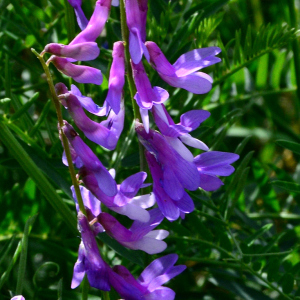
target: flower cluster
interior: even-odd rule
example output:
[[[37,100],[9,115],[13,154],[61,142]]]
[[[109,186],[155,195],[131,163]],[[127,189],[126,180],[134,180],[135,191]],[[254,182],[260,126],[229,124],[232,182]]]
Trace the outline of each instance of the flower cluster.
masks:
[[[60,133],[67,137],[72,161],[78,170],[80,194],[85,208],[85,212],[80,211],[75,187],[71,187],[78,214],[78,224],[81,237],[78,253],[78,259],[75,265],[71,287],[75,289],[86,275],[91,286],[104,291],[109,291],[112,286],[125,300],[152,299],[172,300],[175,296],[174,292],[162,285],[185,269],[184,265],[173,266],[179,257],[175,254],[170,254],[155,260],[135,279],[129,271],[121,265],[111,268],[101,257],[95,237],[101,232],[105,232],[125,247],[135,250],[139,249],[149,254],[158,254],[168,247],[164,239],[170,234],[165,230],[155,229],[165,218],[172,222],[194,210],[194,203],[187,191],[193,191],[199,188],[209,191],[217,190],[223,183],[218,176],[229,176],[235,169],[230,165],[239,158],[237,154],[213,151],[203,142],[191,136],[190,132],[196,129],[210,116],[209,112],[202,110],[192,110],[181,115],[179,124],[175,124],[163,103],[169,98],[169,93],[161,87],[152,86],[144,67],[143,57],[158,73],[161,78],[170,85],[197,94],[207,93],[212,88],[212,77],[198,70],[221,61],[216,55],[221,51],[217,46],[193,50],[182,55],[172,65],[155,42],[146,41],[147,0],[125,0],[126,21],[129,33],[129,41],[130,64],[136,91],[134,98],[140,110],[140,120],[136,122],[136,131],[140,142],[145,148],[145,155],[153,179],[152,194],[138,195],[140,189],[150,185],[144,183],[148,174],[139,172],[130,176],[118,185],[115,180],[115,171],[107,169],[71,125],[66,120],[59,128]],[[123,94],[125,79],[125,44],[121,40],[113,44],[112,58],[106,99],[101,107],[89,97],[83,95],[74,84],[69,89],[61,82],[55,86],[57,96],[60,102],[68,111],[78,129],[91,141],[109,150],[115,149],[123,129],[125,112]],[[73,62],[93,60],[99,56],[100,50],[96,41],[102,31],[109,16],[111,5],[118,5],[117,1],[105,0],[97,0],[93,14],[89,21],[81,8],[81,0],[68,0],[74,9],[81,32],[67,45],[52,43],[45,46],[42,54],[51,53],[47,63],[53,63],[58,70],[80,83],[102,84],[103,77],[100,70]],[[118,214],[124,215],[133,221],[130,228],[124,227],[114,215],[101,210],[101,205]],[[187,146],[203,150],[202,154],[194,157]],[[151,129],[149,122],[149,110],[152,116],[159,131]],[[99,122],[90,119],[85,111],[105,119]],[[65,152],[62,163],[68,165]]]

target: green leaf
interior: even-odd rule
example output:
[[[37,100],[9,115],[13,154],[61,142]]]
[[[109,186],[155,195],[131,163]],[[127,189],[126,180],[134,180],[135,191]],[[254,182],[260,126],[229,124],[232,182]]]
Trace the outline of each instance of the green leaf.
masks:
[[[290,273],[285,273],[280,280],[281,282],[282,289],[284,293],[288,294],[292,292],[294,287],[294,278],[292,274]]]
[[[300,184],[295,183],[291,182],[276,180],[271,182],[272,185],[279,187],[290,192],[300,193]]]
[[[249,247],[261,236],[266,232],[270,230],[273,226],[273,223],[270,223],[265,225],[251,236],[245,240],[245,244],[246,242],[248,247]]]
[[[16,292],[17,295],[21,295],[23,290],[24,279],[26,267],[27,257],[28,237],[32,226],[37,216],[37,215],[34,216],[29,218],[26,223],[21,243],[21,248],[22,246],[21,252],[19,265]]]
[[[300,154],[300,144],[298,143],[293,142],[285,140],[277,140],[276,143],[281,146],[281,147],[286,148],[297,154]]]
[[[1,140],[5,146],[9,149],[12,154],[22,167],[33,180],[42,193],[59,215],[60,214],[67,225],[71,229],[73,233],[77,234],[76,218],[74,214],[72,213],[68,207],[58,195],[53,187],[46,178],[42,172],[35,164],[12,134],[5,124],[0,122],[0,136]]]

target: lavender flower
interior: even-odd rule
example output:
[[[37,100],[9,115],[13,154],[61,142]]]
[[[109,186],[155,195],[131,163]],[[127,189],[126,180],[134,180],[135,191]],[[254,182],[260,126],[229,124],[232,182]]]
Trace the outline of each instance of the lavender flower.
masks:
[[[141,123],[137,123],[136,130],[139,140],[152,155],[154,155],[161,168],[163,175],[161,179],[164,191],[168,194],[171,199],[176,200],[182,199],[184,195],[184,189],[192,190],[196,190],[200,183],[200,177],[196,166],[193,161],[187,160],[178,153],[161,134],[152,130],[147,134]],[[157,175],[153,174],[151,175],[154,177]]]
[[[78,214],[78,220],[79,230],[81,234],[82,240],[79,247],[78,255],[78,259],[74,266],[73,279],[72,278],[71,288],[76,288],[80,283],[83,279],[84,275],[86,274],[89,282],[92,287],[105,291],[109,291],[110,287],[108,273],[109,267],[103,260],[100,255],[97,244],[95,240],[95,234],[91,228],[88,221],[84,215],[80,211]]]
[[[76,44],[80,44],[86,42],[94,42],[100,34],[102,31],[108,18],[110,10],[111,4],[111,0],[98,0],[95,7],[94,11],[85,29],[80,33],[71,41],[70,45]]]
[[[117,221],[114,217],[107,213],[101,213],[98,217],[99,222],[104,228],[106,232],[124,246],[136,250],[142,250],[149,254],[155,254],[164,251],[167,246],[167,244],[162,240],[168,236],[168,231],[164,230],[151,230],[160,224],[163,219],[163,215],[160,213],[159,209],[153,209],[149,211],[150,215],[150,220],[147,222],[134,221],[130,229],[127,229]]]
[[[111,111],[107,119],[99,123],[96,122],[88,118],[83,110],[80,102],[77,97],[72,94],[65,94],[64,97],[65,104],[67,108],[75,123],[80,130],[84,132],[85,136],[92,141],[110,150],[115,149],[117,143],[122,132],[124,124],[124,120],[125,110],[123,104],[120,111],[117,116],[111,109]]]
[[[92,172],[96,178],[99,187],[106,195],[110,196],[114,196],[117,192],[117,187],[115,181],[97,157],[87,145],[86,145],[68,122],[64,121],[64,126],[61,128],[64,133],[68,139],[74,150],[84,166]]]
[[[83,43],[66,45],[55,43],[51,43],[46,45],[42,53],[46,52],[61,57],[72,58],[75,62],[75,60],[86,61],[92,60],[99,56],[100,50],[96,42],[84,42]]]
[[[156,299],[165,300],[172,300],[176,297],[174,291],[169,288],[161,286],[182,272],[186,269],[185,265],[174,266],[178,258],[177,254],[170,254],[155,260],[146,267],[137,280],[130,273],[124,266],[115,266],[113,270],[109,270],[109,279],[110,283],[121,296],[123,298],[127,300],[152,300]]]
[[[173,200],[165,191],[162,183],[164,182],[163,171],[161,167],[158,163],[153,155],[146,151],[145,155],[148,163],[149,168],[153,178],[153,192],[157,203],[160,210],[165,217],[170,221],[176,220],[180,217],[184,218],[185,213],[191,213],[194,209],[194,205],[193,201],[188,194],[184,192],[182,197],[178,200]]]
[[[121,99],[122,97],[122,92],[125,81],[125,74],[124,47],[123,42],[116,42],[113,47],[113,51],[112,55],[113,59],[112,65],[110,70],[109,83],[109,88],[107,96],[105,100],[115,113],[118,114],[120,110]]]
[[[126,18],[127,24],[129,31],[129,50],[131,58],[134,64],[138,64],[142,60],[143,53],[149,62],[150,56],[149,58],[149,53],[144,43],[145,42],[146,28],[145,30],[146,25],[147,9],[147,1],[144,0],[139,2],[138,0],[126,0],[125,4],[126,12]]]
[[[14,296],[14,297],[10,299],[12,300],[25,300],[25,298],[21,295],[17,295],[19,296]]]
[[[88,23],[88,21],[83,12],[81,7],[82,3],[82,0],[67,0],[74,9],[77,20],[77,22],[81,30],[84,30],[86,27]]]
[[[180,123],[176,124],[174,122],[168,113],[163,104],[159,105],[154,105],[152,109],[153,116],[156,124],[163,135],[173,138],[179,138],[181,142],[182,142],[192,147],[206,151],[210,150],[205,143],[193,137],[188,133],[198,128],[200,124],[210,116],[210,112],[203,110],[193,110],[188,112],[181,115],[180,119]],[[178,145],[175,149],[178,149]]]
[[[67,58],[64,58],[55,56],[51,56],[49,60],[46,62],[48,63],[52,62],[59,71],[68,76],[73,78],[76,82],[81,83],[92,83],[97,85],[101,85],[103,78],[101,71],[95,68],[94,68],[87,66],[79,65],[75,65],[69,62]]]
[[[212,78],[208,75],[204,73],[196,71],[221,61],[218,57],[214,56],[221,52],[220,48],[216,47],[211,47],[200,49],[196,49],[181,55],[173,65],[171,65],[155,42],[145,42],[150,55],[150,60],[153,67],[159,74],[162,79],[172,86],[185,89],[190,92],[197,94],[203,94],[209,92],[212,87]]]
[[[232,174],[235,169],[230,164],[234,162],[239,159],[239,155],[233,153],[229,153],[216,151],[212,151],[210,152],[206,152],[199,155],[195,157],[194,162],[196,165],[200,175],[200,187],[207,191],[212,191],[218,189],[224,183],[216,176],[228,176]]]
[[[99,188],[97,180],[92,172],[85,168],[81,168],[79,173],[83,181],[86,186],[93,194],[99,202],[101,201],[105,206],[114,211],[118,213],[126,216],[133,220],[137,220],[143,222],[147,222],[150,220],[150,216],[149,212],[145,209],[150,207],[154,205],[155,201],[153,194],[148,194],[140,196],[136,196],[136,195],[140,188],[145,186],[143,183],[147,176],[145,172],[141,172],[134,174],[130,176],[121,183],[118,187],[118,192],[115,196],[111,197],[108,196]]]

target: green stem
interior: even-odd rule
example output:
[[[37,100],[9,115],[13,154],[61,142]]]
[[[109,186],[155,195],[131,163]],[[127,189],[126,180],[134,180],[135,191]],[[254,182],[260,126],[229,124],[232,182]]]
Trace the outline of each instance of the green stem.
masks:
[[[292,47],[294,59],[295,70],[295,74],[297,86],[297,91],[296,91],[298,100],[297,98],[295,105],[295,106],[298,117],[300,116],[300,58],[299,53],[300,49],[298,39],[294,39],[292,42]],[[290,23],[291,27],[296,28],[298,28],[297,19],[297,14],[294,2],[294,0],[288,0],[287,3],[288,3],[290,18]]]
[[[109,292],[104,292],[103,290],[102,295],[102,299],[105,300],[110,300],[110,297]]]
[[[134,95],[136,94],[136,89],[134,81],[131,67],[130,63],[129,42],[129,33],[126,21],[126,14],[125,10],[124,1],[122,0],[120,2],[121,25],[122,38],[124,42],[125,52],[125,60],[126,76],[129,87],[132,103],[134,115],[134,118],[139,120],[141,122],[141,118],[138,105],[134,99]]]
[[[62,128],[64,125],[64,123],[61,110],[61,106],[58,98],[56,94],[55,89],[50,71],[44,60],[42,56],[33,49],[30,50],[36,55],[40,62],[44,70],[50,90],[50,91],[57,115],[59,125],[60,129],[59,129],[67,159],[68,163],[69,170],[72,182],[76,195],[77,200],[79,205],[79,208],[82,213],[86,215],[85,207],[84,206],[79,187],[75,171],[73,164],[68,140],[64,133],[63,134]]]

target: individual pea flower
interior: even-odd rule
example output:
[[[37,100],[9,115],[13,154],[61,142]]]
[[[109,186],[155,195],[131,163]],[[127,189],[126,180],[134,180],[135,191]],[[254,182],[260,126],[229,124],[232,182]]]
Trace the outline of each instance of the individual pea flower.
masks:
[[[121,109],[118,114],[115,114],[113,110],[111,110],[106,120],[99,123],[94,121],[87,117],[84,111],[80,102],[74,94],[69,93],[60,96],[64,99],[64,103],[67,108],[77,127],[84,133],[87,138],[96,143],[110,150],[114,150],[116,146],[123,129],[124,124],[125,110],[123,103],[121,103]]]
[[[161,179],[161,183],[164,190],[169,197],[174,200],[181,200],[185,193],[184,189],[190,190],[192,191],[198,189],[200,182],[200,177],[196,166],[194,162],[187,159],[177,152],[164,136],[157,132],[150,129],[149,133],[146,132],[143,125],[137,122],[136,125],[136,130],[139,140],[144,146],[155,158],[159,164],[163,174]]]
[[[181,115],[180,119],[180,123],[176,124],[174,122],[163,104],[159,104],[152,107],[152,111],[155,122],[160,131],[174,148],[176,150],[180,153],[185,153],[185,157],[190,160],[193,160],[193,156],[189,150],[184,147],[183,143],[189,146],[203,150],[208,151],[209,149],[207,145],[201,141],[197,139],[192,137],[189,133],[199,127],[200,124],[210,116],[210,112],[203,110],[192,110],[185,113]]]
[[[12,298],[10,299],[13,300],[25,300],[25,299],[22,295],[19,295],[15,296]]]
[[[96,178],[100,189],[108,196],[112,196],[116,195],[117,191],[117,186],[115,181],[110,174],[97,157],[93,152],[83,141],[70,124],[66,121],[64,121],[64,125],[61,129],[67,138],[69,142],[74,150],[76,154],[80,159],[83,166],[84,166],[92,172]],[[76,160],[76,156],[72,158]]]
[[[227,176],[231,175],[234,171],[234,167],[230,165],[234,162],[239,159],[239,155],[234,153],[230,153],[215,151],[209,151],[211,152],[206,152],[199,155],[194,158],[194,162],[199,172],[200,178],[200,187],[207,191],[213,191],[219,188],[224,184],[217,176]]]
[[[67,0],[74,9],[77,20],[77,22],[81,30],[84,30],[86,27],[88,23],[88,21],[83,11],[82,10],[81,6],[82,4],[82,0]]]
[[[86,273],[90,286],[104,291],[110,291],[110,286],[108,274],[110,268],[100,255],[96,240],[95,239],[95,233],[91,227],[86,217],[79,210],[78,217],[78,224],[81,235],[82,240],[79,246],[78,255],[77,261],[74,266],[73,276],[71,286],[72,289],[76,288],[81,283]]]
[[[71,42],[70,45],[76,44],[80,44],[85,42],[89,42],[93,41],[94,42],[101,33],[109,16],[111,5],[111,0],[97,0],[96,3],[94,11],[85,29],[78,34]]]
[[[133,220],[137,220],[143,222],[148,222],[150,219],[150,213],[145,209],[155,205],[155,199],[153,194],[148,194],[139,196],[135,196],[141,188],[149,185],[143,183],[147,176],[146,172],[140,172],[132,175],[127,178],[117,187],[118,191],[116,195],[111,197],[108,196],[99,188],[97,180],[92,172],[84,167],[79,170],[79,174],[82,180],[85,185],[91,192],[95,196],[97,201],[102,203],[111,210],[116,212],[119,214],[125,215],[129,218]],[[114,179],[114,176],[112,170],[109,171]]]
[[[175,292],[169,288],[161,286],[187,269],[185,265],[180,265],[174,266],[174,265],[178,259],[178,255],[174,254],[170,254],[155,260],[146,267],[137,280],[132,275],[127,268],[121,265],[116,266],[108,271],[110,284],[120,295],[123,298],[127,300],[154,300],[158,299],[163,300],[173,300],[175,297]]]
[[[79,188],[83,203],[87,214],[87,218],[89,222],[93,222],[93,226],[91,227],[95,235],[96,235],[101,232],[104,232],[104,228],[98,223],[100,222],[95,222],[96,218],[101,212],[101,203],[88,189],[81,185],[79,185]],[[76,206],[77,213],[79,213],[79,207],[77,198],[74,186],[71,186],[72,195]]]
[[[123,42],[115,42],[113,48],[112,55],[113,59],[110,71],[109,80],[109,87],[107,96],[105,101],[112,109],[117,115],[120,110],[122,96],[122,92],[125,81],[125,60],[124,47]]]
[[[129,50],[131,58],[134,64],[138,64],[142,60],[143,53],[148,61],[150,59],[148,50],[145,45],[146,25],[147,9],[146,10],[147,4],[147,0],[140,1],[140,6],[138,0],[126,0],[125,4],[127,25],[129,30]]]
[[[170,221],[176,220],[180,217],[183,219],[186,213],[191,213],[194,209],[194,205],[193,201],[188,194],[184,190],[183,196],[177,200],[173,200],[165,191],[163,186],[164,178],[164,174],[162,168],[156,160],[155,158],[150,152],[146,151],[145,154],[146,158],[153,180],[153,193],[155,197],[156,202],[160,210],[164,216]]]
[[[49,58],[47,62],[48,65],[51,61],[52,62],[58,70],[67,76],[73,78],[76,82],[81,83],[90,83],[98,85],[101,85],[103,78],[102,74],[100,70],[92,67],[82,65],[78,65],[72,64],[67,58],[59,57],[54,55]]]
[[[82,107],[89,112],[93,114],[98,116],[102,116],[106,115],[109,108],[104,101],[104,107],[101,107],[94,102],[91,98],[83,95],[82,94],[78,88],[73,84],[71,84],[71,90],[69,91],[67,87],[62,83],[57,83],[55,86],[56,95],[57,95],[61,103],[67,108],[66,101],[65,103],[64,97],[68,94],[72,94],[77,97]]]
[[[146,132],[149,132],[149,125],[148,110],[150,110],[154,104],[158,104],[162,103],[168,99],[169,95],[167,91],[157,86],[152,88],[151,84],[148,77],[146,73],[142,62],[135,64],[132,62],[131,64],[133,72],[133,75],[137,90],[137,92],[134,98],[140,108],[140,111],[143,123],[145,127]]]
[[[148,222],[134,221],[132,225],[129,229],[126,228],[121,224],[111,215],[104,212],[100,214],[97,218],[99,222],[103,227],[105,231],[122,245],[128,248],[136,250],[140,250],[144,251],[149,254],[156,254],[161,252],[165,250],[168,245],[162,240],[168,236],[169,232],[165,230],[152,230],[160,224],[164,217],[163,216],[158,208],[149,211],[150,215],[150,219]]]
[[[211,47],[199,49],[195,49],[184,54],[179,57],[176,62],[172,65],[170,63],[159,48],[156,43],[149,41],[145,43],[150,55],[150,61],[153,67],[158,73],[163,80],[167,82],[170,86],[186,89],[186,90],[195,94],[203,94],[209,92],[212,87],[212,78],[208,75],[202,72],[196,72],[205,67],[212,65],[221,61],[221,59],[214,56],[221,52],[221,49],[217,47]]]

